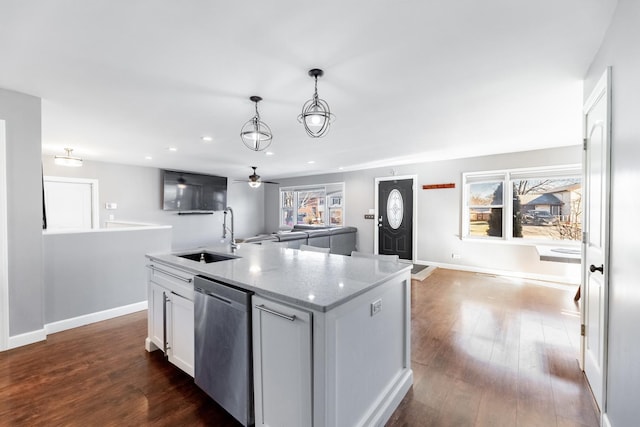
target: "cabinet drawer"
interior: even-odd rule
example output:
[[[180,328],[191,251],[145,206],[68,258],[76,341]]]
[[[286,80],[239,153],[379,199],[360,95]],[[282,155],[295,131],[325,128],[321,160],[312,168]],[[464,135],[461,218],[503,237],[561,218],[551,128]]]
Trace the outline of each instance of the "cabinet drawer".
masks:
[[[194,291],[193,286],[194,275],[185,271],[168,266],[164,264],[154,262],[147,265],[148,269],[148,275],[149,281],[157,284],[169,290],[188,299],[188,300],[193,301],[193,295]]]

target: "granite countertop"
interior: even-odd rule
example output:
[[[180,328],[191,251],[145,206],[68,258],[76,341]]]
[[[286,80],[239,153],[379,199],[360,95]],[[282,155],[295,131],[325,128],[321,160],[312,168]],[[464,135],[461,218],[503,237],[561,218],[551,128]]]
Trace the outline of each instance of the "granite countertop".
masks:
[[[318,253],[269,245],[241,244],[233,255],[240,258],[206,264],[179,257],[179,255],[201,251],[225,254],[231,254],[228,245],[218,246],[161,254],[147,254],[147,258],[199,275],[222,281],[229,284],[302,307],[324,312],[332,309],[381,284],[392,277],[407,272],[412,268],[410,263],[390,261],[382,261],[366,258],[353,258],[348,256]]]

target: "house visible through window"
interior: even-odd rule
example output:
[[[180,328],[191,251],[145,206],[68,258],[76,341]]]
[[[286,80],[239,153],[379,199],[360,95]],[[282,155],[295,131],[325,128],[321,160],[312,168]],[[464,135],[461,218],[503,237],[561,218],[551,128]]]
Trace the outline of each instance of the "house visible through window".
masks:
[[[525,169],[470,173],[463,174],[465,189],[465,202],[463,216],[463,236],[478,238],[499,238],[505,240],[553,240],[580,241],[582,232],[582,194],[581,171],[579,166],[542,169]]]
[[[309,186],[289,187],[280,189],[280,226],[286,226],[291,227],[298,224],[326,226],[343,226],[344,192],[344,183],[335,183],[333,184],[328,184]]]

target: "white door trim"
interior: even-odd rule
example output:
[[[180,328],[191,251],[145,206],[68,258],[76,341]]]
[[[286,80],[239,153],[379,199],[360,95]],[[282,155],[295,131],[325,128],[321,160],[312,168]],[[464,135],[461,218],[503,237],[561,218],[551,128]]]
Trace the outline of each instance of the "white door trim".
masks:
[[[379,246],[378,227],[379,210],[378,212],[379,197],[378,195],[379,189],[379,185],[381,181],[401,180],[412,179],[413,193],[413,207],[412,230],[412,260],[414,263],[417,258],[417,188],[418,175],[401,175],[397,176],[379,177],[375,178],[374,197],[375,220],[374,221],[374,244],[373,253],[377,255]]]
[[[6,145],[6,129],[4,120],[0,120],[0,351],[8,349],[9,327],[9,295],[8,272],[8,249],[7,196],[7,178]]]

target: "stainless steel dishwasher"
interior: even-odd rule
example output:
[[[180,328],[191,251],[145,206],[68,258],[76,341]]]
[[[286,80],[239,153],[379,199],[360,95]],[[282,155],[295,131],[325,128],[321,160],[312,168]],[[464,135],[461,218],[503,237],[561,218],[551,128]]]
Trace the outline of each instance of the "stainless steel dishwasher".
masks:
[[[253,388],[251,338],[251,292],[242,290],[212,279],[196,276],[194,282],[195,293],[194,298],[195,358],[195,383],[244,426],[254,425]]]

